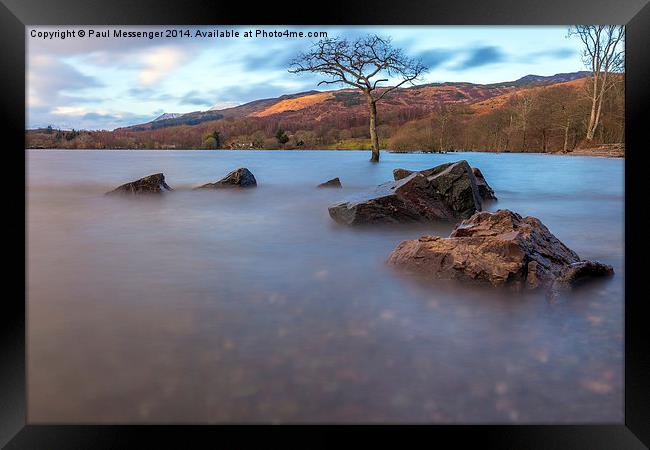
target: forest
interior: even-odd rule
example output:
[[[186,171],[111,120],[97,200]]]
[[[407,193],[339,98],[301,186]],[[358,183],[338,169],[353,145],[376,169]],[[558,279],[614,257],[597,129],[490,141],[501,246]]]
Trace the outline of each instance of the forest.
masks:
[[[479,101],[467,101],[461,91],[453,98],[421,104],[401,100],[402,92],[409,89],[400,89],[391,94],[392,99],[378,105],[377,135],[382,149],[398,151],[446,151],[569,152],[583,145],[589,121],[593,85],[588,76],[567,82],[525,86]],[[349,92],[337,91],[329,100],[297,110],[289,110],[267,115],[225,116],[195,124],[184,124],[147,129],[140,127],[124,128],[111,131],[59,130],[48,128],[26,131],[26,147],[31,148],[111,149],[364,149],[370,148],[368,116],[359,105],[360,99]],[[604,95],[599,123],[590,145],[624,143],[624,74],[616,74],[617,79]]]

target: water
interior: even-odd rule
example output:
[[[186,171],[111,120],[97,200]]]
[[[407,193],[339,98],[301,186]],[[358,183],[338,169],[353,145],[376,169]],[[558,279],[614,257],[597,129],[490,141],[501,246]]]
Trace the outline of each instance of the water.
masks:
[[[28,365],[28,415],[30,422],[127,423],[301,422],[558,423],[622,422],[623,418],[623,207],[623,160],[522,154],[383,154],[380,164],[370,164],[368,152],[318,151],[27,151]],[[328,217],[328,204],[391,179],[393,168],[422,169],[461,158],[480,168],[500,199],[489,209],[505,208],[540,218],[554,234],[583,257],[614,265],[616,276],[584,287],[551,304],[540,294],[522,294],[409,278],[384,265],[385,258],[400,241],[426,234],[447,235],[452,227],[444,224],[359,230],[339,226]],[[158,198],[115,198],[101,195],[116,185],[161,171],[175,191]],[[260,186],[251,190],[192,191],[183,189],[216,180],[240,165],[253,171]],[[315,189],[316,185],[338,175],[344,189]]]

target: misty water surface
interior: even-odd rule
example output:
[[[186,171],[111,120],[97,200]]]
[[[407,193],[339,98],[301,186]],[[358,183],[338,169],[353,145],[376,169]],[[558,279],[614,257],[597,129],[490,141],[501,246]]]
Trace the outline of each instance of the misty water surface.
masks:
[[[623,420],[623,228],[624,222],[623,159],[487,153],[383,154],[381,164],[369,164],[369,152],[303,151],[27,151],[28,414],[30,422],[157,422],[427,422],[446,423],[545,422],[610,422]],[[427,282],[398,274],[383,262],[398,242],[425,234],[448,235],[450,224],[354,229],[339,226],[328,217],[328,204],[391,179],[393,168],[422,169],[461,158],[480,168],[500,199],[490,209],[505,208],[540,218],[552,232],[582,257],[614,265],[616,276],[581,288],[550,305],[541,294],[519,294],[487,288],[469,288],[455,283]],[[161,171],[176,190],[157,198],[109,198],[102,194],[119,184]],[[192,191],[186,188],[217,180],[240,165],[250,168],[260,185],[252,190]],[[315,185],[338,175],[344,189],[316,189]]]

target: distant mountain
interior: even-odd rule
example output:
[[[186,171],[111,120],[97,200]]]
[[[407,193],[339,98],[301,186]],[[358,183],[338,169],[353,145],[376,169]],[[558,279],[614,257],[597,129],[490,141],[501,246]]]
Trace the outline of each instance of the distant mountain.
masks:
[[[116,129],[115,131],[121,130],[134,131],[144,131],[181,125],[196,125],[208,121],[218,120],[224,118],[224,115],[214,111],[198,111],[184,114],[164,114],[150,122]]]
[[[225,118],[258,117],[276,116],[284,120],[319,121],[343,114],[358,114],[365,117],[366,111],[366,102],[363,94],[355,89],[342,89],[333,91],[319,91],[313,90],[252,101],[235,107],[220,109],[214,107],[206,111],[198,111],[185,114],[166,113],[150,122],[126,127],[120,130],[137,131],[151,130],[180,125],[196,125],[203,122]],[[412,86],[394,91],[381,102],[380,107],[384,112],[389,111],[403,114],[405,110],[418,111],[418,116],[431,112],[442,104],[474,104],[498,97],[528,86],[562,83],[586,77],[591,72],[582,71],[570,73],[561,73],[550,76],[528,75],[513,81],[488,84],[477,84],[465,82],[454,82],[434,83]]]
[[[314,90],[290,94],[286,94],[276,98],[269,98],[256,100],[234,107],[222,109],[216,106],[209,109],[209,111],[217,111],[224,113],[228,116],[228,112],[237,112],[237,115],[242,115],[241,112],[248,110],[256,110],[261,107],[266,107],[283,100],[292,99],[313,94],[321,92]]]
[[[160,120],[173,119],[179,117],[183,115],[183,113],[163,113],[163,114],[154,119],[153,122],[160,121]]]
[[[518,85],[537,84],[552,84],[564,82],[572,81],[576,79],[583,78],[591,75],[591,72],[587,71],[578,71],[580,72],[562,73],[549,76],[531,75],[527,75],[518,79],[514,82]]]

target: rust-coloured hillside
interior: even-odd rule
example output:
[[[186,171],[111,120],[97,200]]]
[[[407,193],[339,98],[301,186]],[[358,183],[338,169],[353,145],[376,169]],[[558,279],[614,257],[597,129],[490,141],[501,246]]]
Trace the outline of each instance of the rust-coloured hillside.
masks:
[[[220,110],[214,109],[204,112],[196,112],[185,114],[175,118],[155,121],[123,128],[123,130],[141,131],[181,125],[194,125],[212,120],[219,120],[223,118],[262,117],[275,116],[279,120],[320,121],[326,119],[335,119],[340,115],[367,115],[366,99],[360,91],[350,89],[322,92],[312,91],[269,99],[259,100],[235,107]],[[441,104],[471,104],[518,90],[517,81],[490,85],[466,83],[446,83],[422,85],[399,89],[386,96],[378,106],[382,112],[392,112],[413,118],[422,116],[433,111]]]
[[[503,94],[497,95],[481,101],[475,102],[471,105],[471,109],[477,113],[484,114],[503,107],[507,102],[513,99],[513,96],[520,95],[525,93],[534,95],[540,91],[540,90],[550,86],[557,87],[565,87],[573,89],[584,89],[588,78],[583,76],[582,78],[550,84],[540,84],[526,85],[522,87]]]
[[[378,103],[378,134],[383,148],[401,151],[415,150],[438,151],[458,150],[499,151],[569,151],[581,146],[591,104],[586,94],[590,72],[576,72],[545,77],[530,75],[514,81],[484,85],[460,82],[417,85],[392,91]],[[258,100],[234,107],[181,114],[164,114],[149,122],[109,131],[73,131],[45,129],[27,131],[26,144],[32,148],[124,148],[181,149],[204,148],[259,149],[369,149],[368,112],[367,101],[363,93],[352,88],[328,91],[311,91]],[[608,92],[605,100],[596,144],[621,144],[624,140],[624,82]]]

